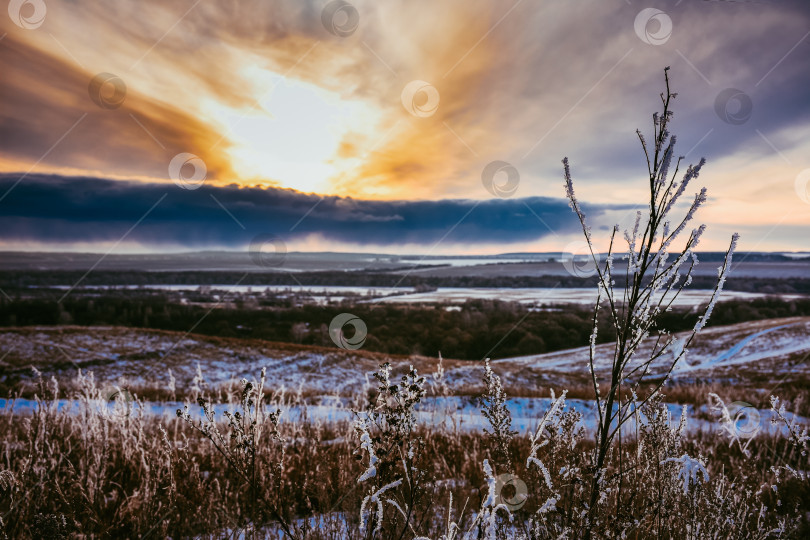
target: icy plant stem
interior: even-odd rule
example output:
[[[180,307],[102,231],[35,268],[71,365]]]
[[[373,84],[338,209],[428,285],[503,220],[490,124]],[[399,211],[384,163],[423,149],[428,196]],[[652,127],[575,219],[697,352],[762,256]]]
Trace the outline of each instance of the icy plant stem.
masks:
[[[671,92],[667,66],[665,70],[666,91],[660,95],[663,107],[662,115],[653,114],[654,146],[652,156],[641,132],[637,133],[646,157],[649,177],[649,205],[640,240],[638,236],[642,214],[638,213],[632,233],[624,232],[628,245],[625,285],[620,299],[615,298],[612,266],[615,235],[619,225],[613,228],[604,268],[600,266],[593,249],[591,231],[575,195],[568,159],[563,159],[566,191],[571,207],[578,218],[595,263],[599,280],[599,293],[594,311],[589,363],[596,403],[599,410],[585,538],[590,538],[602,492],[601,486],[605,472],[606,461],[618,434],[619,496],[616,503],[616,517],[620,512],[623,467],[621,429],[638,408],[657,395],[692,341],[708,320],[724,284],[738,236],[734,235],[723,264],[719,269],[717,283],[709,303],[685,344],[648,395],[638,405],[636,393],[655,361],[672,348],[674,342],[665,330],[658,329],[656,323],[662,310],[668,310],[679,294],[690,282],[693,268],[697,261],[694,251],[706,226],[693,230],[671,263],[667,261],[669,248],[706,199],[706,189],[701,189],[676,227],[671,229],[668,215],[691,181],[697,177],[705,161],[701,159],[697,166],[690,166],[679,182],[678,175],[681,158],[677,160],[674,173],[670,177],[669,169],[673,156],[675,139],[667,129],[673,114],[670,108],[671,100],[677,95]],[[609,306],[616,337],[610,373],[610,386],[606,396],[601,396],[595,365],[595,342],[598,329],[597,317],[602,296]],[[654,327],[659,334],[649,358],[642,359],[636,367],[630,366],[637,349]],[[686,278],[680,282],[679,268],[691,257]],[[622,384],[629,385],[631,398],[622,403]]]

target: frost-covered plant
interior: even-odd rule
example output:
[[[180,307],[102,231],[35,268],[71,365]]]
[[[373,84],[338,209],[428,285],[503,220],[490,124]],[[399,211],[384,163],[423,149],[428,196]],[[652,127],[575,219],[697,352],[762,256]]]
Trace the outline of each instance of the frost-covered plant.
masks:
[[[433,379],[432,390],[433,395],[444,397],[450,396],[452,392],[449,387],[445,374],[445,370],[443,366],[443,358],[441,353],[439,351],[436,371],[431,374]]]
[[[739,420],[737,411],[735,411],[735,417],[732,419],[732,413],[728,408],[722,398],[714,392],[708,394],[710,410],[719,414],[721,432],[729,438],[729,445],[732,446],[736,443],[745,456],[750,457],[751,453],[749,447],[753,440],[754,433],[749,434],[741,432],[738,425]]]
[[[682,483],[684,495],[689,495],[690,487],[693,489],[705,482],[709,482],[709,475],[702,460],[693,458],[686,454],[678,458],[667,458],[660,463],[663,465],[672,462],[680,465],[677,474],[678,478]]]
[[[558,398],[552,389],[551,393],[552,403],[540,420],[537,427],[530,435],[530,449],[526,461],[526,479],[532,482],[531,492],[538,504],[527,524],[527,535],[532,538],[555,538],[570,534],[573,528],[573,523],[581,518],[581,513],[573,510],[578,501],[584,496],[582,477],[583,455],[579,446],[583,436],[582,415],[575,411],[565,411],[566,390]]]
[[[484,382],[486,389],[483,399],[482,414],[488,421],[490,428],[484,428],[484,432],[488,435],[491,445],[490,447],[496,464],[509,472],[513,470],[509,447],[512,439],[518,432],[511,430],[511,414],[506,404],[507,397],[502,385],[500,377],[492,371],[488,358],[485,362]]]
[[[30,415],[17,413],[4,407],[0,411],[4,470],[0,474],[0,538],[65,538],[79,536],[141,537],[150,529],[161,534],[164,524],[160,516],[168,516],[177,498],[172,470],[176,463],[164,438],[160,436],[161,425],[144,413],[140,401],[132,414],[110,414],[120,403],[109,404],[104,391],[97,387],[94,377],[79,370],[75,376],[72,393],[62,395],[54,378],[46,381],[36,372],[38,390],[34,398],[36,406]]]
[[[614,268],[614,247],[619,226],[614,226],[604,261],[600,261],[593,244],[590,226],[575,195],[568,157],[563,160],[566,192],[570,206],[579,219],[598,276],[598,293],[594,313],[589,365],[599,416],[592,462],[593,474],[588,511],[593,514],[599,500],[608,457],[615,439],[624,424],[633,418],[636,409],[651,400],[667,381],[678,362],[682,360],[695,335],[704,327],[710,316],[725,282],[739,235],[734,234],[722,265],[718,269],[718,278],[710,300],[688,338],[678,343],[659,323],[660,315],[668,310],[691,281],[693,270],[698,261],[695,251],[705,230],[705,224],[693,229],[682,240],[680,237],[706,200],[706,188],[700,188],[682,216],[673,220],[671,214],[690,185],[699,175],[706,159],[689,166],[680,178],[679,173],[683,156],[676,159],[671,175],[676,139],[668,130],[673,114],[669,104],[678,95],[670,91],[669,67],[665,71],[666,90],[661,96],[663,112],[653,114],[653,145],[649,146],[641,132],[636,131],[647,160],[650,199],[645,213],[638,211],[632,231],[623,232],[627,247],[623,287],[617,292]],[[598,314],[603,305],[617,334],[607,380],[602,381],[596,367],[596,341]],[[639,347],[653,330],[658,334],[650,353],[636,358]],[[652,383],[652,391],[637,401],[636,396],[642,383]],[[607,395],[601,394],[599,385],[607,381]],[[654,372],[655,363],[660,360],[662,365]]]
[[[770,398],[771,411],[774,415],[771,421],[775,424],[781,424],[786,428],[791,444],[799,450],[802,456],[808,456],[808,441],[810,441],[810,435],[808,435],[808,428],[799,424],[796,419],[796,415],[789,415],[784,403],[780,404],[778,397],[772,396]],[[791,416],[789,420],[787,416]]]
[[[198,395],[197,402],[202,409],[203,419],[196,421],[190,415],[188,405],[176,411],[176,415],[210,441],[216,450],[249,487],[251,505],[249,526],[255,530],[267,521],[261,516],[268,514],[291,539],[301,535],[290,521],[281,514],[279,501],[265,496],[266,490],[278,491],[284,468],[284,453],[283,446],[279,459],[270,463],[261,463],[261,444],[284,443],[279,430],[281,410],[267,412],[263,403],[266,369],[262,368],[259,385],[242,378],[239,403],[241,411],[222,413],[227,421],[227,433],[220,430],[213,407],[204,397]],[[194,385],[201,384],[202,376],[198,363],[198,379]]]
[[[772,466],[771,470],[776,474],[777,484],[784,478],[792,478],[807,486],[810,481],[810,475],[808,471],[808,442],[810,442],[810,435],[808,435],[808,427],[798,423],[795,415],[788,412],[785,404],[780,402],[778,397],[770,396],[771,410],[773,414],[771,421],[773,425],[779,425],[787,435],[789,443],[793,450],[794,460],[786,460]]]
[[[355,423],[355,431],[360,441],[359,458],[365,453],[368,461],[366,471],[358,477],[357,482],[366,485],[366,494],[363,499],[360,510],[361,531],[366,538],[404,538],[409,532],[415,535],[414,522],[418,523],[421,499],[426,495],[429,478],[424,461],[425,440],[416,433],[417,421],[415,408],[426,394],[426,382],[413,366],[395,382],[391,377],[391,364],[386,362],[373,374],[378,383],[378,392],[365,410],[357,413],[358,418]],[[392,507],[394,518],[384,519],[385,504]]]
[[[386,491],[396,488],[402,484],[402,479],[398,479],[377,489],[365,497],[361,503],[360,512],[360,533],[368,533],[377,534],[381,531],[384,517],[383,512],[383,502],[381,498]],[[398,507],[401,511],[396,502],[389,499],[387,502]],[[370,530],[370,524],[374,524],[373,530]],[[372,505],[376,512],[369,508]]]
[[[487,484],[487,494],[483,501],[480,513],[478,517],[482,526],[484,535],[482,536],[487,540],[496,540],[498,531],[498,511],[503,512],[511,522],[512,516],[510,510],[505,504],[498,502],[498,498],[497,487],[498,483],[493,470],[487,459],[482,462]]]
[[[562,421],[562,412],[565,406],[565,398],[568,391],[564,391],[560,397],[556,398],[552,389],[552,403],[550,408],[544,415],[537,428],[531,436],[531,447],[529,455],[526,461],[526,466],[528,470],[531,465],[535,465],[540,471],[549,490],[553,489],[550,473],[545,465],[538,457],[537,452],[549,443],[550,439],[545,437],[547,429],[551,434],[558,429]]]
[[[436,398],[431,407],[423,407],[421,410],[430,414],[431,422],[436,426],[440,428],[446,427],[455,429],[459,428],[457,413],[457,404],[452,398],[453,393],[448,383],[445,370],[443,364],[443,357],[439,351],[436,369],[432,374],[429,380],[430,384],[428,388],[431,396]]]

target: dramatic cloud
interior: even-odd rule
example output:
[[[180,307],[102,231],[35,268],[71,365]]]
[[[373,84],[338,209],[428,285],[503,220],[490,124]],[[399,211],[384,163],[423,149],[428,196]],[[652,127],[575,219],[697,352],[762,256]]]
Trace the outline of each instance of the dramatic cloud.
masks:
[[[448,244],[527,243],[547,236],[576,232],[578,225],[565,200],[537,197],[522,199],[407,201],[378,201],[303,194],[289,189],[203,186],[192,191],[174,185],[93,178],[30,174],[11,191],[0,209],[0,225],[5,242],[35,241],[56,244],[126,241],[158,245],[203,247],[244,246],[259,234],[275,234],[291,243],[314,235],[328,242],[382,245],[412,244],[425,246],[442,241]],[[587,208],[596,219],[608,210],[628,210],[629,204],[610,208],[596,205]],[[0,175],[0,190],[6,191],[19,180],[16,176]]]
[[[690,163],[707,156],[706,182],[714,199],[708,211],[708,225],[747,227],[748,249],[810,249],[799,231],[810,225],[810,212],[793,187],[797,174],[810,167],[810,68],[810,4],[805,0],[779,0],[756,2],[654,0],[643,5],[615,0],[543,1],[506,3],[489,0],[352,1],[357,16],[323,17],[327,0],[237,0],[230,2],[127,0],[104,2],[49,0],[41,27],[22,29],[8,17],[0,17],[0,100],[0,171],[162,182],[168,180],[168,163],[179,153],[193,153],[207,165],[207,186],[264,186],[328,196],[311,218],[329,201],[375,200],[413,201],[407,208],[442,211],[445,199],[488,200],[491,196],[481,181],[482,170],[495,159],[512,163],[521,176],[514,197],[560,197],[560,158],[569,155],[583,199],[610,207],[643,197],[645,165],[634,130],[649,131],[662,86],[664,66],[672,66],[679,153]],[[414,242],[423,236],[395,228],[412,225],[404,210],[382,230]],[[116,77],[94,91],[91,80],[105,72]],[[444,216],[419,215],[423,223],[444,223]],[[0,214],[9,215],[10,200],[0,200]]]
[[[1,85],[3,106],[0,110],[0,136],[3,140],[2,155],[15,162],[32,163],[43,162],[54,168],[102,171],[112,174],[164,177],[171,157],[182,151],[201,152],[221,137],[211,128],[180,107],[140,95],[136,89],[127,86],[123,107],[111,110],[102,109],[91,101],[89,86],[93,75],[81,73],[57,58],[37,50],[13,36],[7,36],[0,44],[0,67],[4,74]],[[233,175],[229,163],[213,154],[206,163],[214,175]]]

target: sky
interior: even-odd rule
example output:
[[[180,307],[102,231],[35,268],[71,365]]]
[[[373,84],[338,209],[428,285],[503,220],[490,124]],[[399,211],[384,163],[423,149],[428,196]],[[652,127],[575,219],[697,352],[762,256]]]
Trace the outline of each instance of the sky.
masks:
[[[652,113],[659,109],[664,67],[670,66],[675,115],[671,126],[686,163],[708,159],[695,190],[705,184],[710,197],[697,218],[708,227],[700,248],[722,251],[735,231],[741,234],[739,250],[809,251],[810,242],[810,3],[803,0],[740,1],[724,0],[410,0],[406,1],[280,0],[109,0],[10,0],[0,28],[0,250],[108,251],[123,252],[242,248],[258,235],[275,234],[291,250],[458,254],[564,250],[582,237],[564,196],[561,158],[569,157],[578,196],[592,222],[597,247],[604,250],[611,225],[631,226],[635,210],[645,203],[646,165],[635,131],[640,128],[651,139]]]

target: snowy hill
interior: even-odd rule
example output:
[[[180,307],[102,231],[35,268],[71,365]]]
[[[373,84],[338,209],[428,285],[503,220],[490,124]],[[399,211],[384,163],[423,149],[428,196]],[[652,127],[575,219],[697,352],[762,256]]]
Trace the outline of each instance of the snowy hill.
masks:
[[[78,371],[92,372],[100,384],[115,384],[137,389],[167,390],[173,377],[176,392],[182,393],[197,384],[198,366],[205,385],[215,386],[256,376],[263,367],[267,369],[268,382],[277,388],[300,389],[307,394],[349,394],[366,386],[370,374],[384,361],[390,360],[395,367],[416,366],[423,375],[436,372],[438,358],[393,356],[374,353],[251,340],[220,338],[163,331],[127,328],[34,327],[7,329],[0,333],[0,348],[5,354],[0,360],[0,383],[8,389],[24,388],[33,382],[32,366],[67,383]],[[810,373],[810,318],[790,318],[751,322],[705,329],[690,346],[685,360],[674,374],[675,379],[684,382],[746,380],[765,383],[804,377]],[[584,347],[558,352],[498,360],[492,365],[508,387],[521,394],[546,394],[548,386],[570,386],[587,382],[588,348]],[[481,381],[482,362],[444,359],[444,379],[459,393],[476,393]],[[597,346],[597,373],[608,369],[612,347],[609,343]],[[649,340],[641,346],[641,353],[650,349],[653,341]],[[654,372],[664,370],[664,359],[656,364]]]

